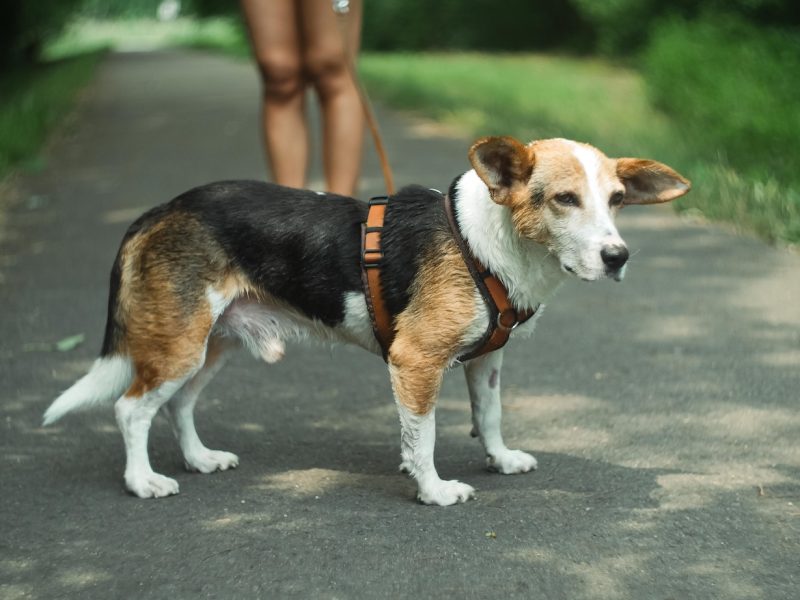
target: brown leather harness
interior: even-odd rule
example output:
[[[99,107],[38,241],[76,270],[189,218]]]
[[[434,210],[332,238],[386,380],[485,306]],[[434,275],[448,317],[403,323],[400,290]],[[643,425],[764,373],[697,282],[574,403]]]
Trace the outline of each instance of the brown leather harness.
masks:
[[[474,257],[460,232],[449,196],[443,194],[443,205],[452,234],[468,269],[483,299],[489,313],[489,325],[484,335],[474,348],[457,359],[462,362],[475,358],[503,347],[507,342],[513,329],[533,317],[539,307],[518,312],[510,302],[506,288],[499,279],[495,276]],[[388,352],[395,335],[392,316],[386,306],[381,285],[381,271],[383,255],[381,240],[386,210],[389,200],[388,196],[378,196],[370,199],[367,220],[362,225],[362,279],[374,333],[381,348],[384,359],[388,361]]]
[[[361,247],[362,280],[374,334],[381,348],[384,360],[388,360],[388,351],[394,338],[394,330],[391,316],[385,304],[381,282],[381,271],[383,255],[381,240],[386,208],[388,204],[388,196],[377,196],[370,199],[367,220],[362,224]]]

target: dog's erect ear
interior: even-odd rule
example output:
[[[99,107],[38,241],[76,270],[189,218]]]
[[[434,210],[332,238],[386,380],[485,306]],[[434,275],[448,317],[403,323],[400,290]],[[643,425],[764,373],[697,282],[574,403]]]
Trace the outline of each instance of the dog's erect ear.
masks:
[[[472,165],[478,175],[488,187],[493,200],[500,204],[506,203],[510,198],[513,192],[521,186],[527,186],[533,169],[533,154],[521,143],[510,136],[481,138],[473,144],[469,151],[469,158]]]
[[[652,160],[629,158],[621,158],[616,160],[616,173],[625,186],[626,190],[624,200],[624,205],[664,203],[673,200],[687,193],[691,188],[691,182],[666,165]]]

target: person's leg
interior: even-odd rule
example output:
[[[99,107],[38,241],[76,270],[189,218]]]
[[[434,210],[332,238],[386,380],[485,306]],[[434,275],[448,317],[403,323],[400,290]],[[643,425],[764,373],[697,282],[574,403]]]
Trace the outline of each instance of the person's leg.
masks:
[[[358,91],[347,67],[347,61],[356,58],[360,41],[361,19],[361,0],[350,0],[350,12],[344,18],[345,28],[340,28],[339,17],[332,11],[331,0],[299,0],[301,13],[301,24],[304,70],[319,97],[323,123],[323,162],[327,191],[352,196],[356,189],[360,168],[363,143],[364,119]]]
[[[240,0],[249,32],[255,58],[259,67],[263,83],[263,122],[266,151],[272,178],[276,183],[293,187],[304,187],[309,151],[308,130],[305,118],[305,83],[301,59],[298,5],[293,0]]]

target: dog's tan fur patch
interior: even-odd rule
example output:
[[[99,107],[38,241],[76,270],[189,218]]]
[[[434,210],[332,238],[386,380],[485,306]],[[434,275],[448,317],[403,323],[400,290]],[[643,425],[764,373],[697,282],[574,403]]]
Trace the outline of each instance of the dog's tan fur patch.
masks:
[[[392,367],[393,383],[398,399],[406,408],[419,415],[427,414],[433,408],[438,392],[443,372],[452,358],[453,351],[462,345],[467,328],[476,315],[474,284],[458,248],[452,239],[443,239],[441,244],[434,245],[439,249],[437,253],[423,258],[421,268],[414,281],[409,305],[396,319],[397,335],[389,351],[389,363]]]
[[[242,276],[230,272],[222,250],[207,231],[192,216],[176,213],[137,233],[127,241],[121,251],[121,274],[117,318],[125,332],[119,351],[129,355],[134,365],[135,377],[127,395],[136,398],[169,380],[180,379],[200,366],[214,318],[206,292],[209,288],[216,289],[226,298],[236,297],[246,286]]]

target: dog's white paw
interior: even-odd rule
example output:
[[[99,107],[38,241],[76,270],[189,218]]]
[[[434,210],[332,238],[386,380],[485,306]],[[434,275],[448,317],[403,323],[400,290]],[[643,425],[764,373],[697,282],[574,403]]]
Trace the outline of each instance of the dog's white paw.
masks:
[[[203,473],[211,473],[217,471],[222,471],[237,467],[239,463],[239,459],[237,455],[229,452],[205,449],[204,451],[185,457],[185,463],[187,470]]]
[[[419,501],[428,505],[448,506],[454,504],[467,501],[467,500],[475,497],[475,491],[473,487],[456,480],[445,481],[439,480],[420,489],[417,496]]]
[[[488,470],[495,471],[504,474],[515,474],[528,472],[537,468],[537,460],[531,455],[519,450],[511,450],[507,449],[492,455],[488,455],[486,459]]]
[[[150,471],[145,473],[126,473],[125,478],[126,487],[132,493],[140,498],[158,498],[178,494],[180,489],[177,481],[154,472]]]

